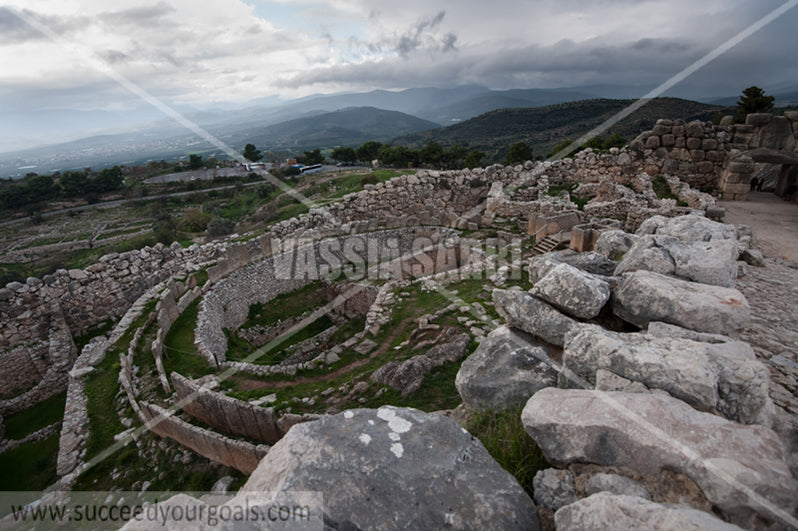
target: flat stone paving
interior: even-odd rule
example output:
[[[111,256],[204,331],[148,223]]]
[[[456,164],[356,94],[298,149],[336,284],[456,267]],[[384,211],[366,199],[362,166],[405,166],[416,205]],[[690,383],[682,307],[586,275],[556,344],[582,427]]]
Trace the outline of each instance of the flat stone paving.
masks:
[[[760,192],[751,192],[747,201],[719,201],[718,206],[727,210],[723,222],[753,226],[756,246],[765,256],[782,258],[798,262],[798,204],[791,202],[787,202],[772,193]]]
[[[768,258],[764,267],[748,267],[746,275],[737,279],[737,287],[746,297],[751,307],[751,320],[739,335],[740,339],[750,343],[760,359],[768,360],[771,370],[771,396],[775,403],[784,408],[793,415],[798,415],[798,263]]]

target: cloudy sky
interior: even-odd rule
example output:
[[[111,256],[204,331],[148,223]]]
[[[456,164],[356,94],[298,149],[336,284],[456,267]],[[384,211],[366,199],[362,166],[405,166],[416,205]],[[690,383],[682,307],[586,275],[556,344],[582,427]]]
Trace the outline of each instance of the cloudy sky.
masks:
[[[57,110],[122,112],[141,108],[142,102],[101,71],[109,68],[170,105],[202,108],[265,98],[289,99],[319,93],[477,84],[496,89],[569,87],[598,84],[656,86],[771,11],[785,4],[786,0],[418,0],[387,1],[351,0],[132,0],[5,0],[0,10],[0,113]],[[794,8],[677,87],[677,94],[698,98],[738,94],[745,87],[756,83],[770,92],[798,88],[798,56],[795,52],[798,8]]]

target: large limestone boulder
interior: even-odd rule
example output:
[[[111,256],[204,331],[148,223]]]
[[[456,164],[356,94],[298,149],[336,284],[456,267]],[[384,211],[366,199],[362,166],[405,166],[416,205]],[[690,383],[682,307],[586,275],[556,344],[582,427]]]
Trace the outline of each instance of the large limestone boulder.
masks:
[[[645,530],[653,529],[667,531],[739,531],[740,527],[725,522],[708,513],[684,506],[679,505],[655,503],[639,497],[602,492],[588,497],[562,508],[555,513],[555,526],[558,531],[577,531],[606,529]]]
[[[760,425],[742,425],[712,414],[699,412],[676,398],[658,394],[641,394],[548,388],[538,392],[529,400],[522,413],[522,421],[526,430],[537,443],[550,463],[563,468],[573,462],[629,467],[643,474],[655,476],[666,469],[687,475],[701,488],[707,499],[735,523],[750,528],[756,515],[780,523],[789,522],[798,502],[798,487],[788,468],[785,448],[776,433]]]
[[[495,289],[492,294],[492,299],[497,313],[510,325],[554,345],[562,346],[566,332],[578,322],[560,312],[548,304],[532,296],[526,292],[515,290],[505,290]]]
[[[694,241],[737,240],[737,233],[734,226],[714,221],[702,216],[692,215],[671,218],[660,216],[652,216],[643,222],[637,231],[637,235],[654,234],[665,236],[670,236],[685,242]]]
[[[707,241],[690,241],[686,242],[670,236],[656,235],[642,235],[623,257],[615,270],[616,275],[643,269],[708,284],[730,287],[734,287],[737,274],[738,245],[736,240],[719,239]]]
[[[689,215],[675,218],[655,216],[645,220],[636,233],[639,237],[623,256],[615,271],[616,275],[643,269],[665,274],[673,275],[698,282],[729,287],[734,287],[737,271],[736,262],[739,252],[736,228],[732,226],[716,222],[700,216]]]
[[[718,334],[725,334],[742,328],[750,319],[750,308],[743,294],[735,289],[690,282],[643,270],[625,275],[621,284],[613,294],[612,307],[615,314],[622,319],[644,329],[651,321],[661,321],[697,331]]]
[[[615,261],[620,261],[631,248],[638,239],[637,235],[627,233],[621,230],[609,230],[601,233],[594,246],[594,251],[610,260]]]
[[[484,338],[477,349],[464,361],[456,376],[455,384],[462,399],[469,408],[476,411],[485,409],[498,411],[522,407],[530,397],[542,388],[557,385],[557,372],[545,346],[525,334],[512,330],[506,326],[501,326]]]
[[[585,252],[578,252],[570,250],[557,251],[535,256],[530,259],[528,269],[530,273],[530,282],[536,283],[555,266],[560,263],[564,263],[591,274],[608,276],[613,275],[617,264],[602,254],[593,251]]]
[[[608,283],[598,277],[582,271],[565,263],[561,263],[552,268],[530,291],[531,294],[540,298],[568,314],[581,319],[591,319],[597,316],[609,299],[610,295],[610,288]]]
[[[386,406],[376,410],[362,409],[352,410],[293,427],[281,441],[274,445],[239,493],[254,492],[274,493],[296,491],[321,491],[324,499],[325,522],[334,522],[338,529],[436,529],[445,527],[483,529],[539,529],[535,505],[513,477],[498,465],[479,442],[450,418],[411,409]]]
[[[604,369],[632,381],[639,382],[650,388],[664,390],[700,410],[721,414],[729,419],[748,424],[754,423],[769,426],[775,410],[769,395],[769,373],[767,367],[756,359],[753,349],[746,343],[735,341],[723,343],[705,343],[682,338],[660,337],[640,333],[618,334],[594,325],[580,325],[573,328],[566,336],[559,387],[584,387],[583,382],[593,387],[597,382],[597,371]]]

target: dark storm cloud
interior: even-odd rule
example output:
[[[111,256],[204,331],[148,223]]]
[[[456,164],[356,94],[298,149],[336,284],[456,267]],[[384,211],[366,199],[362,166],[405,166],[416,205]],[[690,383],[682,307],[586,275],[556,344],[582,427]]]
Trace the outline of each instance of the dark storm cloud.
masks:
[[[639,41],[617,45],[596,41],[581,43],[563,41],[551,46],[532,45],[496,48],[490,51],[476,48],[460,49],[458,53],[442,56],[433,62],[391,59],[358,64],[348,64],[303,72],[280,82],[281,86],[292,88],[312,84],[355,82],[362,84],[384,85],[401,79],[408,83],[441,84],[481,83],[490,86],[512,86],[532,80],[554,86],[568,85],[575,75],[581,83],[655,82],[665,74],[670,75],[701,56],[701,50],[684,42],[658,39],[648,39],[642,47]]]
[[[164,18],[176,10],[164,2],[160,2],[150,6],[139,7],[110,12],[103,13],[98,16],[99,19],[108,24],[121,25],[145,25],[160,24]]]
[[[438,30],[446,15],[446,11],[440,11],[431,18],[422,18],[406,30],[400,34],[395,32],[384,34],[370,41],[366,41],[352,37],[349,42],[351,47],[359,47],[367,49],[373,53],[394,53],[406,58],[418,50],[423,50],[445,52],[456,50],[457,36],[450,32],[443,35],[438,35]],[[368,17],[373,24],[379,24],[379,13],[372,11]]]
[[[47,38],[36,29],[32,27],[10,8],[0,6],[0,44],[16,44],[34,40],[42,40]],[[57,34],[63,35],[86,27],[90,21],[87,17],[78,16],[66,17],[59,17],[49,16],[26,9],[19,11],[24,16],[42,24]]]

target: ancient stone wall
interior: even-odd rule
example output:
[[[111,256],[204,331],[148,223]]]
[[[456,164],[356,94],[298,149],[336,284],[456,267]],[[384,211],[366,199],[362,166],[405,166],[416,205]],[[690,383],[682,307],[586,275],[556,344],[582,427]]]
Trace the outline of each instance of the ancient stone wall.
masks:
[[[7,400],[0,400],[0,414],[5,415],[21,411],[66,390],[68,379],[68,373],[77,356],[77,350],[69,330],[61,314],[51,314],[45,323],[48,327],[47,343],[40,342],[34,353],[28,349],[27,355],[37,357],[36,361],[31,360],[31,364],[36,366],[35,374],[42,376],[32,388]],[[5,356],[0,356],[0,362],[5,363]],[[23,355],[18,355],[16,360],[23,359]],[[0,391],[8,392],[1,387]],[[20,387],[10,387],[16,389]]]
[[[224,246],[219,244],[196,246],[184,250],[176,243],[169,247],[159,244],[155,246],[123,253],[114,253],[101,257],[100,261],[84,269],[60,270],[51,275],[45,275],[42,279],[30,278],[25,283],[13,282],[0,290],[0,349],[34,339],[46,339],[48,333],[47,316],[53,313],[52,303],[57,301],[60,306],[59,311],[72,331],[80,331],[109,318],[115,319],[121,317],[134,301],[150,287],[184,269],[195,270],[202,264],[217,259],[224,251]]]
[[[239,269],[218,282],[205,294],[201,302],[195,332],[195,341],[201,354],[212,363],[218,364],[224,361],[228,343],[222,329],[238,329],[246,320],[250,306],[256,302],[266,303],[281,294],[292,292],[321,277],[325,267],[333,273],[333,280],[359,280],[368,276],[368,268],[413,252],[415,243],[427,239],[430,245],[441,237],[435,229],[412,228],[378,231],[362,235],[341,236],[311,243],[299,244],[295,241],[281,241],[279,247],[273,242],[273,251],[285,250],[261,261]],[[341,274],[334,275],[336,262]]]
[[[798,111],[787,111],[783,117],[770,114],[748,114],[745,124],[734,124],[732,117],[725,117],[718,126],[698,121],[686,123],[682,120],[659,120],[652,131],[644,132],[629,144],[629,148],[641,154],[645,160],[644,170],[650,175],[666,174],[679,176],[682,180],[699,189],[719,189],[725,199],[742,200],[746,198],[755,169],[753,161],[747,152],[754,150],[793,153],[798,152]]]
[[[175,416],[159,406],[142,401],[138,404],[149,429],[158,435],[169,438],[205,457],[214,461],[237,469],[246,474],[251,474],[268,451],[268,447],[231,439],[206,429],[195,426]]]
[[[289,414],[278,417],[272,408],[258,406],[232,398],[204,387],[198,383],[173,372],[171,378],[178,401],[184,403],[183,410],[191,416],[212,427],[225,433],[244,436],[251,440],[272,444],[282,438],[291,426],[300,421],[314,420],[318,416],[312,415],[304,417]]]

